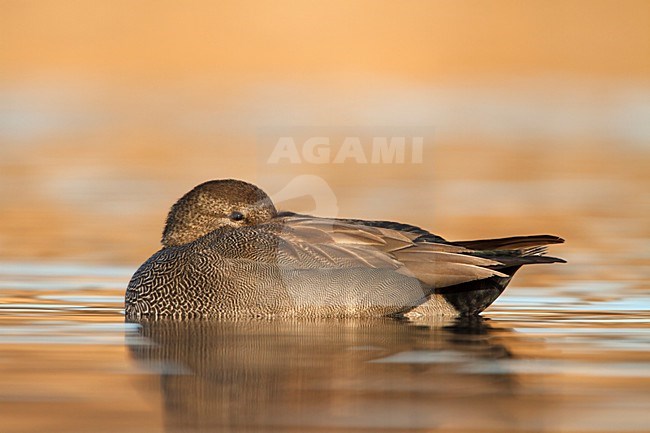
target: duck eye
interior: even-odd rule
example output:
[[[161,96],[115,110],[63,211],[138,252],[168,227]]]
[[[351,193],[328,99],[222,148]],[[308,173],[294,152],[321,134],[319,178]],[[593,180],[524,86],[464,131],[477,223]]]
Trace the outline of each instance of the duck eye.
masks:
[[[237,211],[234,211],[229,214],[229,219],[230,219],[234,221],[241,221],[245,219],[245,217],[241,212]]]

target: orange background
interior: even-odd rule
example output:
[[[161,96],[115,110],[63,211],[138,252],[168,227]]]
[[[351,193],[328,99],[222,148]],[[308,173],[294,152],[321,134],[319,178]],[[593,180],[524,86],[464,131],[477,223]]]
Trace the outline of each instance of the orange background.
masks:
[[[0,257],[5,260],[64,260],[137,264],[155,250],[167,208],[183,193],[206,179],[235,177],[252,181],[273,193],[281,187],[272,180],[277,173],[309,172],[323,178],[337,195],[339,215],[373,219],[394,219],[418,224],[453,239],[545,232],[564,235],[571,240],[566,249],[622,247],[613,238],[648,241],[650,120],[650,3],[646,1],[364,1],[292,2],[250,1],[140,2],[1,1],[0,26]],[[369,167],[356,164],[270,168],[262,163],[260,130],[269,126],[288,136],[307,126],[329,129],[335,142],[342,128],[383,131],[386,126],[430,131],[423,165]],[[299,211],[310,207],[298,199],[287,204]]]

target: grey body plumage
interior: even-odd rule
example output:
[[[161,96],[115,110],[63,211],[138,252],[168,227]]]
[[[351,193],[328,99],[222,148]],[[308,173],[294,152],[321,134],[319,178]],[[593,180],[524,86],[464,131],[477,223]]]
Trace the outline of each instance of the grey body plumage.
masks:
[[[546,235],[528,236],[476,241],[451,242],[417,227],[393,222],[321,218],[287,212],[278,213],[269,197],[256,186],[238,180],[217,180],[201,184],[185,195],[173,206],[167,218],[162,240],[163,248],[146,261],[134,274],[126,290],[125,309],[127,318],[194,318],[264,316],[323,317],[349,317],[395,315],[440,315],[477,314],[488,306],[500,295],[518,268],[524,264],[564,262],[560,259],[541,255],[545,252],[544,245],[563,242],[562,238]]]

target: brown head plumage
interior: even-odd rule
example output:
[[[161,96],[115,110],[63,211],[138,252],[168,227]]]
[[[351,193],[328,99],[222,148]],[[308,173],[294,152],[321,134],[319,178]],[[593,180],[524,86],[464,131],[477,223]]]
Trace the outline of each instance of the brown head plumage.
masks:
[[[182,245],[193,241],[204,235],[222,227],[239,227],[258,224],[269,220],[276,216],[277,212],[271,200],[266,193],[256,186],[246,182],[230,179],[208,181],[197,186],[180,198],[172,207],[167,217],[161,243],[165,247]]]

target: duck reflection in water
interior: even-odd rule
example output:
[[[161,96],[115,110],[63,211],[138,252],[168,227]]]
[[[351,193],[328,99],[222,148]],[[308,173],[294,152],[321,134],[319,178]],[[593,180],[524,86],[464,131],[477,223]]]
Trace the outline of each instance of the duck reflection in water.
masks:
[[[383,318],[371,319],[328,319],[181,321],[176,320],[142,321],[139,333],[142,338],[132,339],[131,354],[143,367],[160,371],[167,431],[284,431],[333,430],[355,428],[428,428],[447,423],[461,415],[467,404],[475,404],[471,416],[494,418],[494,403],[489,395],[512,396],[516,384],[508,374],[470,375],[461,370],[467,364],[511,357],[510,350],[499,342],[499,336],[511,331],[501,328],[492,328],[488,320],[478,317],[443,319],[421,322]]]

